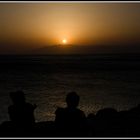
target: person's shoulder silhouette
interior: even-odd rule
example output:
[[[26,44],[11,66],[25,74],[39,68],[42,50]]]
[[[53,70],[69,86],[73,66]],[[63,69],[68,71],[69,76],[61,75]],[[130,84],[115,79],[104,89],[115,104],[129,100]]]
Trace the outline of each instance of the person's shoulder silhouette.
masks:
[[[26,102],[24,92],[22,91],[18,91],[14,92],[11,92],[10,95],[11,99],[13,103],[14,104],[8,107],[8,111],[11,121],[16,125],[25,126],[29,125],[28,126],[33,124],[35,121],[34,114],[34,110],[36,107],[36,105],[32,105],[32,104]]]
[[[84,112],[77,108],[79,104],[80,97],[78,96],[76,92],[71,92],[67,95],[66,99],[67,107],[65,110],[66,116],[68,120],[69,123],[70,120],[76,123],[80,122],[80,120],[81,122],[84,117],[85,119],[85,115]]]
[[[55,113],[56,115],[56,120],[57,124],[61,125],[61,127],[70,128],[70,129],[72,128],[73,130],[78,128],[78,129],[82,127],[84,125],[86,118],[84,112],[77,108],[77,107],[79,103],[80,98],[77,94],[76,92],[72,92],[68,93],[68,94],[66,98],[67,107],[65,108],[58,108]]]

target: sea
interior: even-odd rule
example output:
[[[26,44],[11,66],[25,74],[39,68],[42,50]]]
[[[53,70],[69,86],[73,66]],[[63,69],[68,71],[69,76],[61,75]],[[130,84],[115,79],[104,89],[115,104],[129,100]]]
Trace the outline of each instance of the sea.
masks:
[[[96,114],[100,109],[107,108],[114,108],[118,111],[131,109],[136,106],[140,103],[140,54],[92,54],[88,55],[0,55],[0,124],[4,121],[9,121],[8,108],[12,103],[8,93],[15,91],[20,90],[24,91],[27,102],[38,105],[34,113],[35,113],[36,122],[45,121],[53,121],[55,118],[55,110],[59,107],[66,107],[66,103],[65,100],[66,96],[69,92],[74,91],[80,96],[79,108],[85,112],[86,116],[90,113]]]

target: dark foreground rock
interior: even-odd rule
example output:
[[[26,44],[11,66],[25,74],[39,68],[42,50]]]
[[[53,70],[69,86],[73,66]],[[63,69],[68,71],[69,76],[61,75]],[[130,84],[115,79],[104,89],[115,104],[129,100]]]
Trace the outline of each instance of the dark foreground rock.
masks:
[[[0,137],[140,137],[140,112],[139,108],[140,106],[136,106],[138,107],[133,108],[128,111],[122,111],[118,112],[114,109],[110,108],[103,109],[98,111],[96,115],[90,113],[86,119],[86,123],[85,128],[81,129],[70,128],[66,127],[61,127],[61,125],[57,126],[56,122],[51,121],[45,122],[40,122],[36,123],[32,126],[24,128],[15,126],[10,121],[8,122],[3,122],[0,126]]]

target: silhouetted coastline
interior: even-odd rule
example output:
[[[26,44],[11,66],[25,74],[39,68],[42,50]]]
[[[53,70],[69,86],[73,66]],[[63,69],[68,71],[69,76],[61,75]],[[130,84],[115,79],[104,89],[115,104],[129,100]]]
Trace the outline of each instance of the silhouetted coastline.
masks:
[[[22,91],[17,91],[15,92],[10,93],[10,96],[13,101],[13,105],[9,106],[8,110],[9,110],[10,121],[3,122],[0,126],[0,137],[139,137],[140,135],[140,105],[135,106],[137,107],[132,108],[129,110],[119,111],[119,112],[113,108],[105,108],[100,110],[95,114],[91,113],[87,116],[85,116],[83,111],[79,110],[77,107],[79,103],[80,98],[77,94],[76,92],[69,92],[66,98],[67,106],[66,108],[57,108],[56,113],[55,111],[56,116],[55,121],[37,122],[35,122],[34,111],[36,107],[36,105],[30,105],[32,104],[26,102],[26,100]]]

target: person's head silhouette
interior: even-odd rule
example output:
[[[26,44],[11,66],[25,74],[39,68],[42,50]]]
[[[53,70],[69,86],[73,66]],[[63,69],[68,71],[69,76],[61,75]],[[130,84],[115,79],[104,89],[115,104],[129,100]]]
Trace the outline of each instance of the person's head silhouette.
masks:
[[[80,98],[77,94],[76,92],[72,92],[68,93],[68,94],[66,98],[66,100],[68,108],[76,108],[78,106]]]
[[[24,104],[25,103],[25,99],[24,92],[22,91],[17,91],[15,92],[11,92],[10,95],[11,98],[13,103],[17,105]]]

